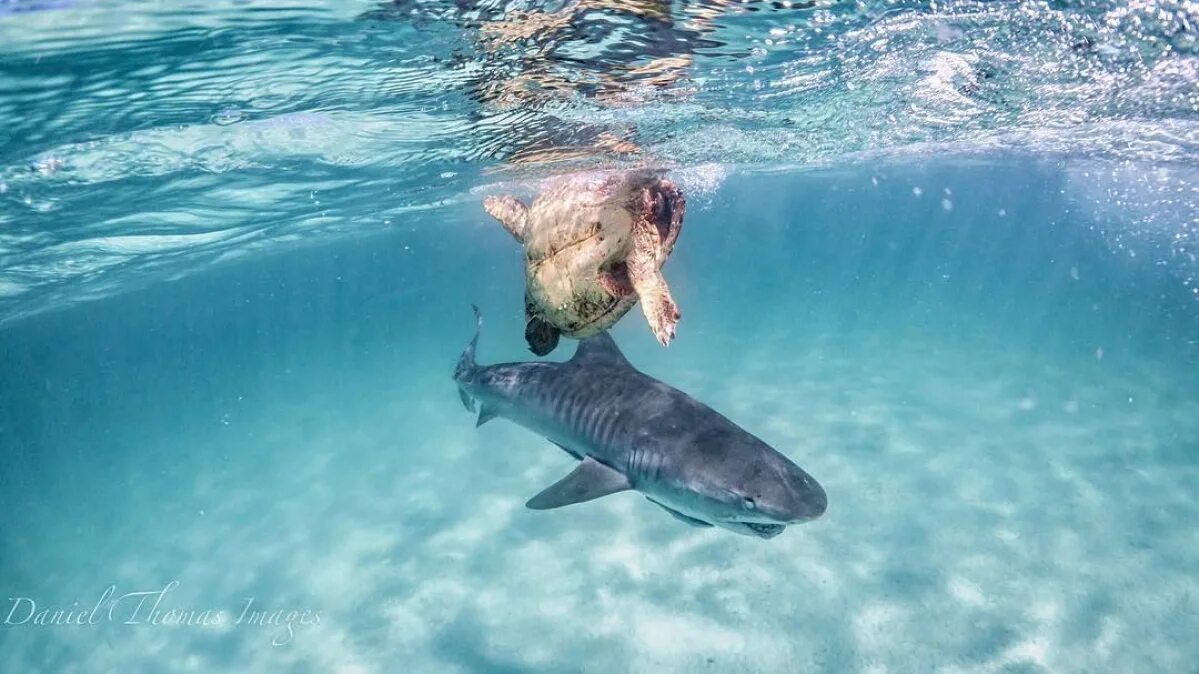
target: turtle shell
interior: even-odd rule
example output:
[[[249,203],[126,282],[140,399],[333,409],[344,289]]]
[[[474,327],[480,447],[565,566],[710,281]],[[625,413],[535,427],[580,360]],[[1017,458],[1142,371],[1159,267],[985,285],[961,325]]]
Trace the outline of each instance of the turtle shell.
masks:
[[[616,189],[570,181],[541,195],[530,207],[525,239],[526,281],[531,310],[570,337],[581,338],[595,334],[612,326],[636,303],[636,294],[616,297],[600,283],[600,273],[623,266],[632,248],[632,218],[628,206],[628,195]]]

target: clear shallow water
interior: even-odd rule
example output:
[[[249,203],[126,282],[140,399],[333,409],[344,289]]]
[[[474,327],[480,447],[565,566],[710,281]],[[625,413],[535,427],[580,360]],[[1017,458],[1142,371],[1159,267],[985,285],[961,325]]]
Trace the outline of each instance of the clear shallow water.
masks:
[[[714,671],[1192,671],[1196,660],[1199,487],[1199,306],[1195,298],[1196,201],[1189,5],[863,5],[721,14],[669,53],[693,59],[673,85],[646,91],[626,66],[665,57],[628,31],[574,72],[622,73],[636,83],[574,88],[514,101],[471,92],[562,61],[487,55],[474,36],[500,9],[338,4],[335,9],[0,3],[0,116],[11,122],[0,146],[0,288],[6,288],[0,337],[0,491],[7,507],[0,547],[0,598],[28,597],[42,608],[91,608],[110,584],[122,592],[155,591],[177,580],[162,609],[224,611],[223,625],[0,625],[0,670],[61,672]],[[448,375],[471,330],[470,302],[485,312],[481,361],[523,360],[520,251],[479,208],[480,196],[572,168],[637,161],[602,133],[636,144],[636,157],[668,163],[690,197],[685,232],[665,271],[684,313],[677,342],[663,351],[633,313],[614,336],[636,366],[699,397],[792,457],[827,488],[827,515],[768,541],[685,527],[630,493],[547,514],[524,510],[523,501],[571,468],[559,449],[502,420],[476,430]],[[1007,64],[989,78],[1015,114],[939,96],[924,65],[951,53]],[[321,611],[319,625],[236,624],[248,597],[262,610]],[[614,18],[531,38],[578,50]],[[810,88],[778,82],[823,67],[841,74]],[[860,86],[890,59],[912,64]]]
[[[468,303],[479,302],[486,318],[480,352],[483,362],[523,358],[518,253],[504,233],[466,205],[450,214],[456,227],[418,228],[232,263],[182,280],[28,319],[2,332],[3,483],[9,520],[2,554],[4,595],[90,605],[108,584],[143,592],[179,580],[165,606],[240,613],[245,596],[274,607],[323,610],[320,626],[299,627],[288,646],[272,647],[278,628],[101,624],[94,627],[8,626],[0,634],[5,670],[79,671],[588,671],[1188,671],[1194,662],[1197,471],[1199,324],[1193,298],[1166,268],[1113,249],[1061,197],[1062,171],[1042,163],[1006,162],[730,178],[704,208],[694,208],[668,272],[685,315],[678,341],[664,352],[636,319],[621,322],[615,335],[635,364],[707,401],[793,457],[823,483],[831,500],[825,517],[766,541],[683,526],[629,493],[560,511],[532,512],[522,502],[570,468],[563,452],[504,421],[477,429],[458,401],[448,374],[471,329]],[[947,189],[958,195],[950,212],[927,196]]]

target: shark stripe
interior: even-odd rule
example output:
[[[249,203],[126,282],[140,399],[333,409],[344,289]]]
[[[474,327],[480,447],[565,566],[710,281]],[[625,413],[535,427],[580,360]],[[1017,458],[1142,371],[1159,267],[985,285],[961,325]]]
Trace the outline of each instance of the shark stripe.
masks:
[[[595,434],[596,440],[605,447],[610,447],[608,435],[616,415],[611,409],[606,409],[604,414],[600,418]]]
[[[571,415],[575,407],[573,401],[578,391],[567,388],[560,397],[561,403],[558,417],[566,428],[573,430],[573,426],[571,423]]]
[[[610,415],[610,411],[606,405],[598,405],[594,410],[593,417],[589,431],[590,437],[598,444],[603,444],[600,432],[605,422]]]
[[[577,432],[583,431],[583,413],[588,410],[588,390],[584,385],[583,389],[576,393],[573,400],[574,406],[571,412],[571,427]]]
[[[582,435],[590,440],[595,439],[591,429],[593,424],[595,414],[597,411],[593,405],[585,405],[580,420],[580,428]]]
[[[600,431],[603,423],[610,414],[610,405],[608,404],[607,395],[602,395],[593,400],[592,413],[588,429],[589,435],[596,443],[602,444],[602,440],[600,436]]]
[[[546,384],[542,384],[540,400],[538,401],[541,407],[550,417],[558,418],[558,408],[560,404],[560,397],[559,393],[563,386],[563,382],[559,380],[553,380]]]
[[[573,389],[568,388],[563,394],[563,418],[568,428],[575,430],[576,428],[573,420],[578,411],[580,406],[579,401],[580,393],[577,388]]]
[[[605,445],[609,447],[614,447],[621,443],[625,437],[623,417],[619,409],[615,409],[610,415],[610,420],[606,428],[603,432]]]
[[[565,420],[567,415],[569,397],[571,393],[569,381],[564,380],[560,380],[552,387],[551,394],[551,399],[552,403],[550,410],[553,417],[560,420]]]

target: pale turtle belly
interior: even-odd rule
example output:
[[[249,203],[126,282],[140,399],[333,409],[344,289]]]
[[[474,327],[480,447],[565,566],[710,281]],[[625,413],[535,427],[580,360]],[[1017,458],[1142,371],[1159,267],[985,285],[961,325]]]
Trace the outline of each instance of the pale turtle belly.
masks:
[[[568,336],[578,338],[590,336],[610,327],[626,313],[636,301],[635,296],[618,298],[609,293],[599,282],[601,272],[626,259],[631,245],[627,227],[611,224],[607,226],[593,223],[589,226],[575,228],[569,227],[548,232],[549,236],[532,241],[527,259],[527,285],[530,297],[541,316]],[[532,251],[553,251],[546,257],[537,258]]]
[[[598,283],[599,267],[588,264],[580,264],[578,259],[563,260],[559,254],[543,261],[531,269],[527,279],[529,294],[542,317],[557,327],[567,336],[578,338],[590,336],[610,327],[624,315],[635,302],[635,297],[616,298]]]
[[[626,313],[636,301],[636,296],[616,298],[599,281],[601,272],[627,260],[632,246],[632,216],[623,206],[623,200],[609,199],[596,203],[589,200],[594,194],[583,193],[536,201],[530,212],[530,230],[525,243],[528,293],[538,314],[568,337],[581,338],[590,336],[610,327]]]

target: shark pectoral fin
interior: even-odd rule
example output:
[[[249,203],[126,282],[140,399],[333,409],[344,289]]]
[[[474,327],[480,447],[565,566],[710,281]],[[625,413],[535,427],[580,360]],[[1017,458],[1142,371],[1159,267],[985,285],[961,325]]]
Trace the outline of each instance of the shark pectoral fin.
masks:
[[[596,461],[590,457],[584,457],[578,466],[568,475],[535,496],[526,503],[527,508],[538,510],[551,509],[591,500],[614,493],[630,489],[631,485],[623,474]]]
[[[476,425],[478,427],[497,416],[497,414],[494,409],[490,408],[485,405],[480,405],[479,413]]]
[[[658,502],[651,498],[646,499],[657,505],[663,509],[676,519],[694,527],[707,528],[714,527],[709,523],[683,514]]]

